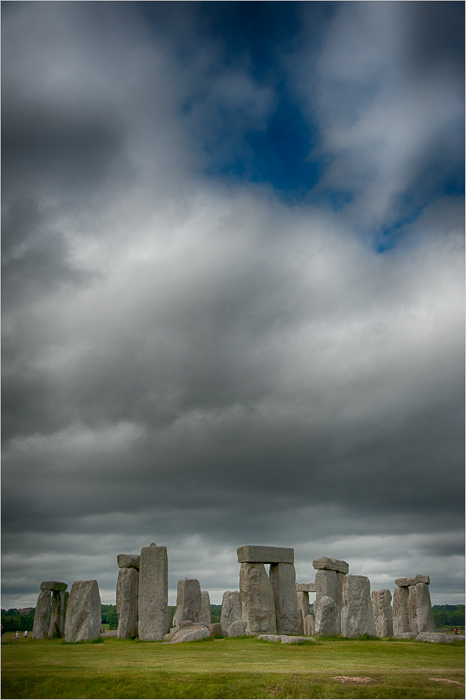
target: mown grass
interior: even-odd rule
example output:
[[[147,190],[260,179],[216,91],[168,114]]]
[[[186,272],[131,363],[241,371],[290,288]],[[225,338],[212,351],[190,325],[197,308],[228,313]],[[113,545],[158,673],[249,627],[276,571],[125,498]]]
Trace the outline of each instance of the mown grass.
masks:
[[[259,642],[254,638],[223,639],[206,642],[178,644],[146,643],[105,638],[100,644],[64,644],[62,640],[6,640],[2,645],[2,698],[464,698],[464,643],[444,645],[398,640],[318,640],[316,644],[286,645]],[[363,678],[360,682],[353,680],[334,680],[338,677]]]

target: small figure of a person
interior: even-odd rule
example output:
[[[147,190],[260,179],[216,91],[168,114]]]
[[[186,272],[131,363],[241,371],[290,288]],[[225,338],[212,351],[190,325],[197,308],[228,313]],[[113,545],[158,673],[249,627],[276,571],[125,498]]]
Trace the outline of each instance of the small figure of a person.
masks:
[[[24,633],[24,638],[27,638],[27,630],[25,630]]]
[[[453,631],[454,635],[458,635],[459,633],[457,628],[454,628]]]
[[[16,631],[15,637],[17,641],[19,638],[19,631]]]

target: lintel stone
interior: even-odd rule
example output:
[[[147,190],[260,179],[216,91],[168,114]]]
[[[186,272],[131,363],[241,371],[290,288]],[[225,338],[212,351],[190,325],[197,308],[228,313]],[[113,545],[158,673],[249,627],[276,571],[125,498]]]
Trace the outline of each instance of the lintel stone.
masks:
[[[406,587],[410,586],[415,585],[416,581],[416,577],[405,577],[401,578],[395,579],[395,584],[400,587]]]
[[[68,586],[69,585],[63,582],[53,581],[45,581],[40,584],[41,591],[42,590],[47,590],[59,592],[60,591],[65,591],[67,588]]]
[[[296,586],[296,591],[299,592],[316,592],[316,586],[314,582],[310,583],[297,583]]]
[[[134,568],[139,570],[140,555],[132,554],[117,554],[117,563],[119,568]]]
[[[252,545],[247,545],[237,548],[238,563],[263,563],[268,564],[285,563],[294,564],[294,549],[285,547],[262,546]]]
[[[323,556],[313,560],[313,567],[318,570],[333,570],[344,574],[348,574],[349,568],[349,564],[344,561]]]
[[[430,585],[430,577],[427,575],[417,574],[415,578],[415,583],[424,583],[428,585]]]

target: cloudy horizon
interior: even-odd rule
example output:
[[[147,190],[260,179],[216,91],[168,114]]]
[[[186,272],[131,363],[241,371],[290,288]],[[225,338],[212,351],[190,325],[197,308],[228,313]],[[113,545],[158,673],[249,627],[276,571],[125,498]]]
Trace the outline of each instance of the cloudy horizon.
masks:
[[[103,603],[115,603],[118,553],[137,553],[152,542],[168,547],[170,604],[175,605],[177,579],[195,577],[218,605],[225,590],[238,590],[237,546],[248,544],[294,546],[297,581],[314,581],[313,558],[325,555],[348,561],[351,573],[369,576],[372,588],[394,588],[397,577],[428,573],[433,604],[464,603],[464,2],[2,2],[2,282],[3,373],[2,548],[3,608],[35,606],[41,580],[97,579]]]

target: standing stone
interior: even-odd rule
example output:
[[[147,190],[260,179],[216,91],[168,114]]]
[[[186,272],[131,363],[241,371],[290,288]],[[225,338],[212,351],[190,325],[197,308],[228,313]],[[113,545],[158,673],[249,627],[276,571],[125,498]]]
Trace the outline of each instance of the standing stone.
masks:
[[[314,615],[310,614],[304,618],[303,624],[304,630],[304,635],[307,636],[314,637],[315,635],[315,619]]]
[[[51,614],[51,600],[52,592],[46,589],[41,591],[38,597],[36,605],[33,625],[32,638],[35,639],[43,639],[47,638],[50,624]]]
[[[408,609],[409,627],[409,631],[417,635],[418,634],[417,613],[417,605],[415,585],[411,585],[408,590]]]
[[[402,634],[408,633],[410,632],[409,625],[408,599],[409,594],[409,590],[407,586],[402,587],[398,586],[395,589],[393,596],[393,635],[396,637]]]
[[[206,624],[211,624],[211,618],[210,597],[208,591],[201,591],[201,606],[199,622]]]
[[[343,595],[341,619],[341,635],[346,638],[357,637],[367,634],[375,637],[375,624],[370,593],[370,582],[368,578],[364,576],[347,574],[343,582]]]
[[[223,596],[221,614],[221,622],[223,633],[226,636],[230,627],[233,622],[240,621],[242,618],[242,609],[240,593],[239,591],[226,591]]]
[[[101,602],[97,580],[87,580],[85,581],[77,581],[73,583],[68,602],[65,625],[65,638],[67,642],[86,641],[99,638],[101,626]]]
[[[333,598],[326,596],[320,597],[320,599],[315,618],[315,635],[319,637],[328,637],[336,635],[337,623],[337,606]]]
[[[276,622],[275,605],[272,585],[270,579],[265,570],[264,564],[260,563],[242,563],[240,571],[240,591],[242,606],[242,619],[247,621],[246,634],[250,635],[269,634],[276,634],[277,627]]]
[[[296,596],[297,594],[298,616],[298,624],[299,634],[304,634],[304,620],[310,613],[309,598],[309,594],[307,591],[297,590]]]
[[[410,620],[410,630],[419,634],[435,631],[435,627],[432,610],[429,588],[427,583],[419,582],[410,587],[408,600]]]
[[[315,580],[316,592],[316,598],[314,606],[314,611],[316,619],[316,634],[318,634],[317,625],[318,612],[321,598],[325,597],[329,597],[333,599],[335,603],[335,611],[330,611],[329,607],[326,608],[331,616],[331,620],[328,625],[333,625],[333,619],[335,626],[335,630],[331,635],[339,635],[341,630],[342,585],[345,575],[333,569],[321,569],[316,572]],[[325,628],[327,623],[322,623]],[[322,618],[319,615],[319,620]]]
[[[173,621],[174,627],[179,627],[182,622],[189,620],[196,624],[200,623],[201,607],[201,589],[198,579],[186,579],[178,580],[177,591],[177,606]]]
[[[140,558],[139,579],[139,595],[138,604],[139,612],[138,635],[140,640],[147,641],[163,641],[163,635],[167,632],[168,598],[168,561],[167,550],[165,546],[157,546],[153,543],[148,547],[142,547]]]
[[[289,563],[279,563],[270,565],[270,578],[274,595],[276,619],[277,630],[277,634],[281,634],[294,635],[298,634],[298,611],[296,591],[296,577],[294,565]]]
[[[64,636],[65,618],[65,602],[66,592],[62,590],[63,591],[52,591],[52,603],[50,623],[48,633],[48,638],[61,638]]]
[[[374,590],[371,597],[375,623],[376,635],[378,637],[393,637],[393,622],[391,602],[392,598],[390,590],[386,589]]]
[[[247,621],[237,620],[232,622],[229,626],[228,631],[228,637],[235,637],[247,635],[246,634]],[[222,630],[223,632],[223,627]]]
[[[121,567],[119,572],[116,591],[116,601],[118,620],[117,637],[120,639],[127,639],[136,637],[138,633],[138,598],[139,576],[138,570],[133,567],[122,568]]]

